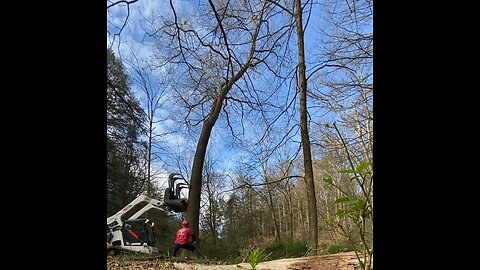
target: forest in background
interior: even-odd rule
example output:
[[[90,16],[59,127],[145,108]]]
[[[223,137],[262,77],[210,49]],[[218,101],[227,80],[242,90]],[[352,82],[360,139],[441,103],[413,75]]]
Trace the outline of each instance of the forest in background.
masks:
[[[199,203],[189,198],[198,212],[197,225],[201,255],[224,260],[239,257],[242,249],[256,246],[272,252],[273,258],[302,256],[358,249],[367,258],[372,255],[373,169],[373,42],[372,24],[373,10],[371,1],[267,1],[200,1],[198,17],[174,5],[172,1],[164,1],[169,12],[155,13],[145,21],[144,30],[151,38],[153,56],[146,58],[134,53],[122,58],[109,46],[107,51],[107,218],[143,192],[162,200],[162,188],[158,181],[160,173],[179,172],[193,181],[198,178]],[[181,219],[178,215],[148,212],[148,217],[154,220],[157,245],[161,252],[169,253]],[[306,52],[299,46],[303,31],[315,35]],[[307,141],[311,150],[306,156],[304,149]],[[311,178],[306,175],[309,164],[311,165]],[[201,176],[197,176],[194,168],[201,168]],[[309,16],[318,16],[323,19],[312,20]],[[302,113],[307,127],[303,130]],[[196,217],[193,211],[186,215]],[[297,23],[303,21],[299,30]]]

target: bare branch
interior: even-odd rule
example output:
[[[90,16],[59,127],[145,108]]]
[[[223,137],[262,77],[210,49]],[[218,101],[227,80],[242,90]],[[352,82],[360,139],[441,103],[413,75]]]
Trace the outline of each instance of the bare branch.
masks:
[[[136,2],[140,0],[133,0],[129,1],[123,0],[118,1],[114,2],[109,5],[107,5],[107,10],[112,7],[116,5],[124,3],[127,4],[127,7],[131,4]]]
[[[274,181],[272,181],[261,183],[248,183],[244,181],[243,180],[243,184],[237,187],[224,191],[218,194],[229,192],[243,188],[248,188],[252,189],[255,187],[263,186],[273,184],[275,184],[287,179],[298,178],[304,179],[304,176],[296,175],[292,175],[294,176],[286,176]]]
[[[233,72],[233,68],[231,60],[232,58],[231,49],[230,51],[229,44],[227,38],[227,36],[223,26],[222,21],[219,17],[219,15],[212,1],[210,0],[209,1],[209,3],[214,13],[222,34],[226,48],[228,55],[229,55],[228,60],[228,67],[230,67],[232,70],[232,74]],[[229,69],[230,68],[227,68],[227,73],[226,77],[228,77]],[[226,6],[228,6],[228,1],[227,4]]]
[[[267,2],[269,2],[279,7],[284,11],[288,13],[290,16],[294,17],[294,13],[288,9],[281,5],[275,0],[267,0]]]

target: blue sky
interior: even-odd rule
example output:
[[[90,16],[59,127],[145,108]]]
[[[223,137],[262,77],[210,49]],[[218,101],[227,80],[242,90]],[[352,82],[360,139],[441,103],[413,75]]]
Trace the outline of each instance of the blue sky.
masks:
[[[119,29],[123,24],[127,15],[127,9],[125,4],[120,4],[108,10],[107,17],[108,23],[107,46],[112,48],[118,57],[128,59],[132,51],[141,59],[146,59],[151,56],[153,42],[145,33],[143,27],[147,26],[147,22],[144,18],[150,18],[150,16],[164,12],[171,13],[171,11],[168,0],[140,0],[130,5],[130,12],[128,20],[120,36],[116,36],[110,35],[118,33]],[[219,165],[223,172],[227,172],[235,168],[235,158],[242,154],[238,149],[232,149],[227,140],[221,136],[220,130],[215,126],[209,144],[209,151],[215,154],[215,159],[219,160]],[[196,145],[196,137],[193,141],[180,133],[166,136],[166,141],[174,151],[178,153],[187,152],[193,156]],[[318,33],[315,29],[320,23],[320,13],[316,9],[310,19],[309,26],[305,33],[306,50],[307,58],[313,47],[319,42],[318,37]],[[180,15],[196,11],[200,3],[206,3],[206,0],[173,0],[176,12]],[[161,131],[176,128],[174,121],[166,121],[156,127],[157,131]],[[133,91],[144,105],[144,96],[138,85],[133,85]],[[159,112],[159,114],[166,115],[170,113],[167,105],[165,110]],[[166,183],[158,183],[164,188]],[[189,169],[184,175],[188,178]],[[307,71],[309,67],[307,62]]]
[[[125,4],[118,5],[108,10],[107,18],[108,20],[107,46],[112,48],[118,57],[123,58],[128,58],[132,51],[140,58],[147,59],[151,54],[152,41],[141,27],[147,25],[147,21],[144,19],[161,12],[166,12],[171,13],[169,2],[165,0],[141,0],[130,5],[130,11],[127,23],[123,29],[120,36],[115,36],[112,34],[118,34],[120,28],[124,24],[127,13],[127,9]],[[218,133],[218,129],[214,128],[209,144],[209,152],[215,152],[215,158],[225,172],[234,167],[232,156],[238,156],[239,152],[224,151],[231,148],[229,142],[224,140]],[[179,153],[188,149],[194,154],[196,141],[191,141],[180,134],[176,134],[166,138],[167,142],[171,145],[172,149],[177,149]],[[177,14],[181,14],[187,12],[196,12],[198,6],[201,2],[206,3],[206,1],[178,0],[173,0]],[[134,85],[133,88],[135,94],[142,102],[144,95],[139,87]],[[157,130],[161,131],[169,128],[165,125],[176,123],[169,121],[157,126]],[[168,114],[168,111],[164,111],[159,114]]]
[[[151,54],[152,41],[141,27],[147,25],[147,21],[144,19],[161,12],[166,12],[171,13],[169,2],[165,0],[141,0],[130,5],[130,11],[127,23],[123,29],[120,36],[107,35],[107,46],[110,46],[120,58],[128,58],[132,51],[140,58],[147,59]],[[239,153],[233,153],[223,150],[230,149],[229,143],[216,135],[215,127],[209,144],[209,148],[217,154],[215,158],[223,161],[221,167],[230,168],[233,162],[230,157]],[[108,27],[108,31],[112,34],[117,34],[124,23],[127,15],[127,9],[125,3],[111,8],[108,12],[107,18],[109,22]],[[206,1],[178,0],[174,0],[175,10],[180,15],[185,12],[195,12],[198,6],[202,1],[205,5]],[[173,148],[177,148],[181,147],[194,149],[189,141],[180,134],[175,135],[167,138]],[[134,85],[133,89],[137,97],[143,100],[143,94],[139,88]],[[167,123],[157,126],[157,130],[164,130]],[[221,148],[217,150],[211,149],[216,147]],[[180,153],[184,149],[179,149]],[[162,112],[167,114],[169,112]]]

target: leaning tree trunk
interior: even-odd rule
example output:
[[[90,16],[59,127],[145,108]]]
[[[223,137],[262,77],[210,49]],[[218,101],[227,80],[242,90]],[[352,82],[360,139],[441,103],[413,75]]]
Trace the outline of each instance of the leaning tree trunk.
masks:
[[[234,85],[246,72],[251,65],[251,61],[253,57],[253,52],[255,47],[253,42],[249,57],[246,62],[237,73],[224,83],[219,86],[220,88],[211,108],[208,116],[203,124],[201,133],[197,143],[197,145],[193,163],[188,198],[189,204],[186,211],[186,219],[190,222],[192,230],[199,240],[199,221],[201,196],[202,180],[202,175],[204,162],[208,143],[210,138],[211,132],[219,116],[223,104],[229,91]]]
[[[202,175],[204,162],[207,148],[211,132],[219,116],[220,110],[229,88],[223,90],[213,103],[209,116],[205,121],[198,141],[194,158],[189,189],[189,196],[188,198],[189,204],[186,211],[186,218],[190,223],[194,234],[199,240],[199,226],[200,204],[202,184]]]

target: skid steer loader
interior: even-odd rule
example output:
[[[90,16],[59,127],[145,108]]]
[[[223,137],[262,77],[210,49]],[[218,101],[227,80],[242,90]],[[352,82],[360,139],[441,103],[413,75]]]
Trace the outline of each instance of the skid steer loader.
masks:
[[[116,213],[107,218],[107,254],[117,254],[121,252],[129,251],[147,253],[157,253],[158,251],[154,244],[155,240],[152,229],[154,224],[149,220],[144,218],[140,218],[141,215],[152,208],[162,211],[172,211],[176,213],[185,212],[188,205],[188,201],[186,197],[182,197],[181,189],[188,188],[188,184],[182,175],[177,173],[171,173],[168,178],[168,188],[165,189],[163,202],[145,195],[140,195]],[[145,206],[136,212],[127,219],[123,216],[140,203],[146,203]]]

